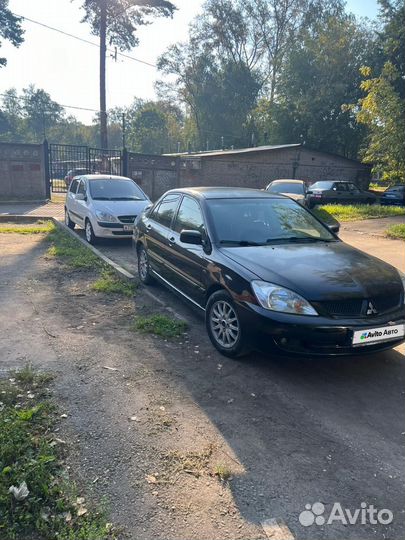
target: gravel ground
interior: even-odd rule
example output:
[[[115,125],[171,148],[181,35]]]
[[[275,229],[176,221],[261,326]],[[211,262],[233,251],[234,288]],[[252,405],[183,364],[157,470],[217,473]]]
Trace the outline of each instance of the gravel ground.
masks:
[[[135,315],[158,311],[157,305],[141,288],[134,299],[124,300],[92,292],[89,286],[95,277],[86,272],[73,272],[43,257],[45,246],[39,236],[0,235],[0,355],[2,372],[29,363],[57,374],[54,390],[61,410],[69,416],[61,423],[61,434],[70,447],[69,465],[79,482],[96,501],[106,499],[111,521],[124,528],[122,537],[138,540],[200,540],[266,539],[261,521],[271,518],[282,518],[296,537],[304,540],[339,539],[404,538],[404,348],[368,357],[329,360],[278,358],[256,353],[244,361],[233,361],[217,355],[207,340],[202,322],[192,311],[157,286],[156,293],[191,323],[188,334],[169,342],[134,332],[131,327]],[[297,519],[307,503],[323,502],[329,511],[335,501],[354,511],[363,502],[394,511],[394,522],[389,525],[360,524],[345,526],[340,523],[303,527]],[[222,468],[233,476],[228,482],[221,482],[215,474]]]

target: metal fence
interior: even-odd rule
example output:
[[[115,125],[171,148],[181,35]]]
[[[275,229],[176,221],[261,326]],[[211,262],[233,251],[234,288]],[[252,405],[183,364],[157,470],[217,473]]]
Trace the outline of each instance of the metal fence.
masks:
[[[66,192],[73,176],[84,174],[94,174],[98,173],[105,174],[121,175],[123,172],[123,165],[122,152],[119,150],[101,149],[78,145],[50,144],[48,154],[49,162],[48,166],[49,174],[49,180],[51,187],[53,193],[61,193]]]

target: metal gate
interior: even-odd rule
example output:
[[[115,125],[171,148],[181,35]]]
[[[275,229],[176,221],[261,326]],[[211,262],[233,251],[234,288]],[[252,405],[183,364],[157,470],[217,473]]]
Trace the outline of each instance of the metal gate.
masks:
[[[122,175],[122,154],[120,150],[101,149],[78,145],[49,144],[49,176],[52,192],[57,193],[61,193],[66,192],[71,180],[75,175],[84,174],[95,174],[99,173],[103,174]]]

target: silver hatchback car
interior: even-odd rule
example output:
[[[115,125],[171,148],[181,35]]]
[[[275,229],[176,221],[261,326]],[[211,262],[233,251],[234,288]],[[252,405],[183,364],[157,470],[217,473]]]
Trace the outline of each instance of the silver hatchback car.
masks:
[[[84,227],[86,240],[93,245],[99,238],[130,238],[133,233],[135,219],[151,202],[147,196],[142,190],[132,179],[119,176],[96,174],[98,175],[85,175],[74,178],[70,184],[65,203],[65,224],[72,229],[77,225]]]

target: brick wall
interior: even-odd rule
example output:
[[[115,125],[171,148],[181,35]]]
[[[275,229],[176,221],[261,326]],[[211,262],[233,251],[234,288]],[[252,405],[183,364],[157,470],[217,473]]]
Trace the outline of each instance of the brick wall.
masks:
[[[26,144],[0,143],[0,200],[43,200],[47,199],[46,190],[44,152],[42,145]]]
[[[294,177],[312,183],[319,180],[343,180],[354,181],[361,187],[367,189],[370,181],[370,168],[356,161],[350,160],[343,157],[309,150],[305,148],[288,148],[284,149],[250,152],[243,154],[227,154],[215,156],[189,156],[183,159],[183,165],[181,169],[181,186],[231,186],[240,187],[263,188],[271,181],[275,179],[286,179]]]

